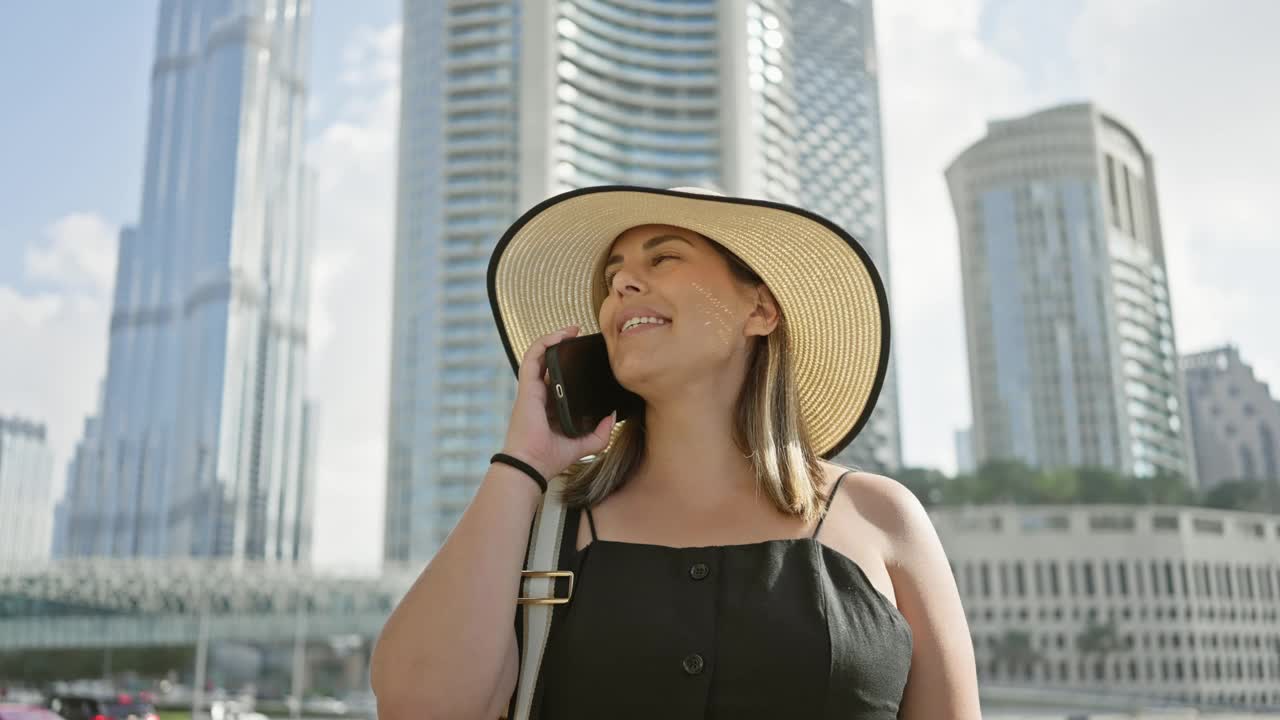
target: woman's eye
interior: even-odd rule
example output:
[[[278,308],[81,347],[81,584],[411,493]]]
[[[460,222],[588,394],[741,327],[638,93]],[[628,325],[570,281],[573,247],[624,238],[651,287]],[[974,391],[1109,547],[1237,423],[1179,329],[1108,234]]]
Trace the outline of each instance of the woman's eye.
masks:
[[[652,257],[651,264],[656,265],[662,260],[667,259],[675,259],[676,256],[664,255],[660,255],[653,258]],[[614,278],[616,274],[616,272],[605,275],[604,281],[605,287],[611,287]]]

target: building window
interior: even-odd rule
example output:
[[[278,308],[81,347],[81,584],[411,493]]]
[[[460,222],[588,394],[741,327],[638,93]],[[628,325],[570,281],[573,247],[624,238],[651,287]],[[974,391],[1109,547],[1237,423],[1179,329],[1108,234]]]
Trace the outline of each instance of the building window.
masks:
[[[1268,423],[1264,421],[1259,424],[1259,433],[1261,444],[1261,450],[1267,480],[1275,480],[1280,479],[1280,464],[1278,464],[1274,435]]]
[[[1250,480],[1257,479],[1254,457],[1250,448],[1246,445],[1240,445],[1241,470],[1242,478]]]
[[[1122,165],[1123,175],[1123,185],[1125,193],[1125,203],[1127,208],[1128,230],[1131,236],[1137,238],[1137,233],[1134,209],[1134,177],[1130,173],[1127,165]]]
[[[1110,211],[1109,215],[1113,226],[1120,229],[1120,215],[1116,184],[1116,164],[1112,155],[1108,154],[1105,157],[1108,192]]]

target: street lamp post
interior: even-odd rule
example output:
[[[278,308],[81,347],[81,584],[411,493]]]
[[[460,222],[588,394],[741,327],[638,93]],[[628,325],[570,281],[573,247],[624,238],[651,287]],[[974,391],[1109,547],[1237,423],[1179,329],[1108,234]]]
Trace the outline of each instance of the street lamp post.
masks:
[[[300,590],[296,593],[295,612],[295,638],[292,669],[292,695],[294,702],[290,704],[290,717],[295,720],[300,717],[303,699],[306,643],[306,618],[304,592]]]
[[[192,720],[202,720],[201,709],[204,702],[204,692],[210,617],[209,616],[209,599],[206,594],[202,601],[196,652],[196,663],[194,685],[192,696]]]

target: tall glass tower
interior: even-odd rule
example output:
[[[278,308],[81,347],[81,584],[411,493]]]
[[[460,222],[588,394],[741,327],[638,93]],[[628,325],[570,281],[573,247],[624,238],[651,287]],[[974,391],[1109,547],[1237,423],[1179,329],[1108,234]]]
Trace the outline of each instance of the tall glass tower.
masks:
[[[1132,130],[1090,104],[1071,104],[989,124],[987,136],[963,151],[946,172],[959,232],[974,426],[972,438],[976,460],[1019,459],[1038,467],[1093,465],[1143,477],[1164,471],[1196,482],[1194,454],[1188,435],[1186,397],[1174,336],[1152,157]]]
[[[825,212],[861,238],[888,279],[871,2],[852,0],[405,0],[404,13],[399,175],[388,459],[385,559],[396,562],[428,560],[456,523],[505,435],[516,384],[493,325],[485,285],[488,257],[501,232],[522,211],[557,192],[599,184],[714,187],[726,193],[796,203]],[[896,390],[891,372],[872,423],[837,461],[886,472],[900,465]]]
[[[310,415],[304,402],[310,232],[308,207],[311,183],[302,163],[311,0],[162,0],[159,9],[141,214],[137,225],[121,231],[107,369],[97,420],[76,451],[64,506],[67,556],[207,556],[296,562],[307,559],[309,542]]]

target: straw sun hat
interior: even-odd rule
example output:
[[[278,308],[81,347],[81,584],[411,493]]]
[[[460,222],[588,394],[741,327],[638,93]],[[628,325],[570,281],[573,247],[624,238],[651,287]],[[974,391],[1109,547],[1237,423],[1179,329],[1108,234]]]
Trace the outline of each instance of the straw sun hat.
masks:
[[[885,287],[866,250],[850,235],[830,221],[811,212],[781,203],[729,197],[701,188],[658,189],[630,186],[597,186],[570,191],[549,198],[520,216],[498,241],[488,266],[488,293],[499,334],[514,370],[534,339],[575,323],[582,335],[599,332],[597,311],[607,292],[602,276],[605,255],[615,237],[637,225],[662,224],[688,228],[721,244],[751,267],[763,280],[777,300],[787,324],[793,371],[802,415],[816,453],[829,460],[854,438],[871,414],[885,378],[889,351],[889,316]]]

